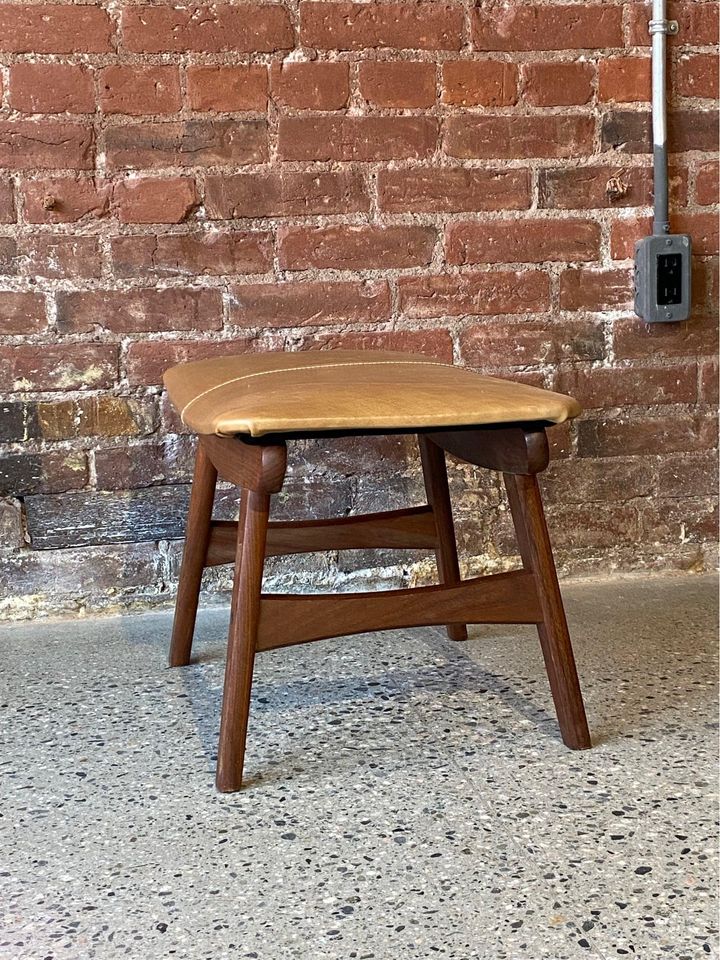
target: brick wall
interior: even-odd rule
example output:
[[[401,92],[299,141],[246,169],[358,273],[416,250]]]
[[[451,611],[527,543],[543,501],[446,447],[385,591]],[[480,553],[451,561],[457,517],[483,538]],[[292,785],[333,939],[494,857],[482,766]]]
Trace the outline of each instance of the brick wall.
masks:
[[[544,482],[553,534],[564,572],[704,567],[714,539],[717,255],[716,123],[718,6],[702,0],[670,4],[681,31],[671,42],[671,161],[674,227],[694,235],[695,309],[690,323],[647,328],[633,317],[629,299],[632,242],[648,230],[650,201],[648,4],[633,2],[318,2],[291,0],[186,7],[163,4],[0,5],[0,474],[1,612],[13,616],[169,600],[176,579],[193,446],[160,392],[160,374],[169,363],[227,352],[366,345],[414,350],[577,395],[587,408],[579,422],[553,430],[555,461]],[[285,515],[384,508],[419,499],[417,451],[404,439],[372,443],[307,443],[294,452],[291,480],[277,507]],[[515,551],[498,479],[453,465],[451,476],[468,570],[498,569],[511,563]],[[432,569],[426,558],[361,553],[272,563],[271,574],[282,586],[299,570],[304,586],[422,580]],[[230,517],[235,507],[232,490],[222,491],[220,511]],[[228,587],[225,569],[210,581],[210,591]]]

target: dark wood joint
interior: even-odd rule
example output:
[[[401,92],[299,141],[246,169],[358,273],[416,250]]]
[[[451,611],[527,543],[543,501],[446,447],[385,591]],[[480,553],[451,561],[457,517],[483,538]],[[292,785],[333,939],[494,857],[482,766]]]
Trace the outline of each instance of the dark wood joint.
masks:
[[[513,475],[532,475],[543,471],[549,464],[549,447],[544,425],[511,424],[478,428],[463,428],[446,431],[433,431],[426,433],[425,437],[455,457],[478,466]]]
[[[287,448],[285,442],[276,440],[272,442],[250,441],[236,437],[220,437],[212,435],[202,435],[199,439],[200,444],[208,457],[212,462],[221,478],[237,485],[243,489],[269,494],[279,492],[284,480],[287,463]]]

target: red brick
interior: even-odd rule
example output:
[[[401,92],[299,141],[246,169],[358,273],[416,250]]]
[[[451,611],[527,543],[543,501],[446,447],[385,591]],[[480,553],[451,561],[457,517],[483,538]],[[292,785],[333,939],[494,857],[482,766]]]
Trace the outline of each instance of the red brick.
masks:
[[[268,87],[267,68],[259,65],[241,66],[190,66],[187,70],[187,85],[190,108],[197,111],[218,111],[222,112],[245,111],[264,111],[267,104],[267,91]]]
[[[48,63],[42,64],[24,62],[10,65],[9,103],[13,109],[26,113],[92,113],[95,109],[95,102],[92,73],[84,65]]]
[[[17,241],[10,237],[0,237],[0,276],[15,276],[18,272],[18,254]]]
[[[583,167],[573,168],[564,167],[542,170],[539,174],[539,204],[540,208],[575,209],[579,210],[651,205],[653,195],[653,172],[651,167],[605,166]],[[685,170],[674,170],[670,168],[670,192],[674,203],[685,204],[687,195],[687,176]]]
[[[116,184],[113,194],[113,202],[121,223],[181,223],[189,216],[198,204],[195,182],[191,177],[126,179]]]
[[[560,277],[560,308],[566,310],[604,311],[628,308],[632,305],[633,295],[633,278],[630,270],[616,269],[571,268],[563,271]]]
[[[188,483],[192,478],[195,447],[194,437],[187,437],[179,441],[176,439],[162,443],[144,443],[124,444],[118,447],[107,447],[95,451],[94,457],[97,490],[132,490],[159,484]]]
[[[452,116],[445,121],[444,151],[449,155],[460,158],[497,159],[526,159],[530,157],[556,157],[575,159],[580,155],[593,153],[594,147],[594,119],[586,116]]]
[[[227,51],[234,53],[260,53],[293,48],[294,36],[288,13],[280,4],[244,3],[238,6],[232,5],[176,7],[170,6],[129,6],[122,10],[123,45],[126,50],[137,53],[190,52],[218,53]]]
[[[0,179],[0,223],[7,224],[14,223],[16,218],[14,206],[14,193],[12,181],[8,180]]]
[[[10,392],[29,391],[44,391],[109,388],[117,382],[118,346],[110,344],[65,343],[60,345],[50,344],[26,344],[0,347],[0,389]]]
[[[651,134],[650,111],[624,110],[610,110],[603,115],[601,130],[601,145],[603,150],[611,150],[626,154],[651,152]],[[668,147],[670,154],[691,151],[712,151],[717,148],[716,115],[715,111],[688,109],[670,111],[668,118]]]
[[[694,256],[715,256],[718,252],[718,221],[715,213],[671,213],[671,229],[677,233],[687,233],[691,235]],[[611,226],[611,257],[616,260],[633,258],[635,242],[651,232],[651,217],[618,220]]]
[[[100,328],[120,333],[180,330],[218,330],[222,325],[222,304],[220,291],[177,288],[121,291],[105,290],[62,292],[57,293],[58,328],[64,333],[91,333]]]
[[[542,313],[550,308],[550,291],[548,275],[541,271],[531,270],[522,272],[506,271],[488,271],[436,276],[401,278],[399,282],[400,309],[407,316],[420,319],[474,315],[491,315],[533,312]]]
[[[107,11],[92,4],[25,5],[17,4],[0,5],[0,52],[43,54],[108,53],[112,51],[113,26]]]
[[[585,3],[568,5],[500,4],[490,0],[482,0],[474,11],[473,26],[473,42],[476,50],[491,50],[510,51],[592,49],[623,46],[622,27],[622,6]]]
[[[345,62],[285,62],[272,65],[270,73],[272,99],[281,106],[303,110],[337,110],[346,107],[350,92],[349,77],[349,64]]]
[[[98,278],[101,273],[101,256],[97,238],[78,236],[59,236],[51,234],[36,234],[20,237],[19,250],[23,264],[21,273],[26,276],[59,279],[79,278],[84,279]]]
[[[720,397],[719,368],[717,359],[701,361],[699,365],[699,402],[710,404],[717,406]]]
[[[586,261],[600,259],[600,225],[594,221],[573,219],[546,221],[542,220],[517,219],[485,222],[468,221],[452,223],[446,228],[446,256],[448,263],[458,264],[475,263],[500,263],[521,262],[536,263],[548,261]]]
[[[181,98],[179,72],[178,67],[166,65],[140,66],[113,65],[102,70],[100,76],[100,107],[106,114],[150,115],[169,114],[177,112],[181,107]]]
[[[464,363],[481,370],[488,368],[507,368],[553,364],[569,360],[598,360],[604,357],[604,345],[602,327],[599,323],[591,321],[533,321],[516,322],[487,321],[467,328],[461,333],[460,342],[461,355]]]
[[[714,452],[710,453],[691,455],[684,453],[664,455],[658,465],[658,479],[657,492],[660,497],[675,497],[684,498],[696,496],[716,497],[718,485],[718,461]]]
[[[41,294],[18,292],[0,292],[0,334],[7,335],[24,335],[41,332],[47,327],[45,299]]]
[[[214,340],[204,341],[195,339],[187,340],[172,340],[138,341],[129,344],[127,356],[127,375],[129,383],[133,386],[161,384],[164,371],[179,363],[219,356],[231,356],[255,351],[259,345],[251,338],[244,339],[235,337],[231,340],[218,341]]]
[[[420,226],[394,226],[390,227],[340,225],[328,227],[281,227],[278,233],[280,266],[284,269],[300,270],[317,268],[348,269],[387,269],[426,265],[431,261],[437,238],[436,228]]]
[[[436,67],[434,63],[401,61],[370,61],[359,64],[359,85],[361,95],[374,106],[397,109],[430,107],[434,105],[436,94]]]
[[[613,326],[613,350],[616,358],[636,360],[684,356],[694,358],[700,355],[715,355],[718,349],[718,335],[716,317],[711,317],[705,322],[701,322],[696,319],[681,323],[661,323],[645,324],[635,317],[614,321]]]
[[[321,334],[306,338],[293,345],[293,349],[303,349],[390,350],[425,355],[452,362],[453,354],[452,340],[447,330],[441,329],[432,329],[419,331],[400,330],[383,332],[374,332],[356,331],[339,333]]]
[[[652,496],[655,490],[655,468],[646,457],[627,458],[618,457],[606,459],[574,458],[570,460],[553,461],[542,475],[543,496],[547,504],[572,503],[584,504]]]
[[[628,57],[606,58],[599,59],[598,72],[598,99],[607,102],[649,102],[651,94],[651,60],[647,57]]]
[[[603,503],[592,502],[581,504],[562,504],[562,506],[550,505],[546,512],[547,520],[554,549],[576,551],[582,549],[595,551],[602,550],[615,550],[620,543],[636,545],[639,537],[639,523],[637,507],[633,504]]]
[[[651,501],[639,504],[641,528],[640,537],[654,544],[667,542],[671,544],[688,543],[716,542],[718,529],[718,514],[717,497],[714,493],[707,499],[692,500],[685,497],[680,500],[655,498]]]
[[[680,31],[676,39],[671,37],[669,42],[671,47],[677,43],[684,45],[709,45],[718,43],[718,7],[714,0],[703,2],[699,0],[684,0],[684,2],[675,2],[671,1],[668,5],[668,18],[680,21]],[[649,2],[629,3],[629,44],[633,46],[640,45],[649,46],[651,41],[648,26],[651,15],[651,7]]]
[[[484,60],[462,60],[458,61],[447,61],[442,65],[443,103],[462,106],[509,106],[517,103],[518,93],[518,70],[516,65],[504,62]]]
[[[356,50],[386,47],[400,49],[420,49],[424,50],[459,49],[463,41],[463,10],[460,4],[439,2],[395,3],[309,2],[303,0],[300,5],[300,41],[302,45],[319,49]]]
[[[694,365],[684,365],[648,367],[641,366],[627,367],[603,367],[589,368],[576,366],[572,369],[559,371],[553,388],[559,392],[568,394],[576,398],[585,409],[606,409],[631,405],[655,405],[683,403],[695,403],[697,399],[697,370]]]
[[[530,177],[527,169],[495,170],[455,167],[413,167],[409,169],[380,170],[378,174],[378,197],[380,210],[394,213],[411,212],[465,212],[507,209],[527,209],[530,205]]]
[[[538,62],[526,64],[522,71],[524,99],[533,106],[560,106],[586,103],[592,98],[595,69],[591,63],[579,62]]]
[[[371,323],[389,320],[392,314],[390,291],[386,281],[375,281],[330,283],[324,282],[247,284],[233,287],[230,318],[233,324],[251,327],[293,327],[356,322]]]
[[[718,97],[718,79],[719,75],[717,54],[700,54],[684,55],[679,58],[676,65],[674,88],[676,93],[681,96],[713,99]]]
[[[98,219],[109,214],[111,189],[107,183],[90,178],[59,178],[57,179],[25,180],[22,187],[24,210],[24,219],[29,223],[73,223],[86,219]]]
[[[698,452],[712,449],[716,441],[717,427],[714,417],[706,417],[672,411],[661,416],[641,416],[635,412],[620,416],[616,415],[606,418],[579,420],[578,425],[578,452],[580,456],[623,456],[667,454],[677,452]]]
[[[94,162],[94,135],[92,126],[62,122],[21,120],[0,122],[0,167],[18,170],[64,168],[81,170],[92,169]]]
[[[260,163],[267,159],[267,134],[265,121],[207,120],[192,120],[181,122],[150,122],[113,126],[106,131],[107,162],[115,169],[135,169],[174,166],[187,167],[214,164],[233,164]]]
[[[695,184],[695,196],[696,202],[700,205],[712,205],[717,204],[720,200],[718,188],[718,162],[712,160],[700,165],[697,170]]]
[[[87,460],[85,454],[76,452],[44,453],[4,454],[0,459],[0,497],[13,497],[64,492],[70,490],[81,489],[86,485],[88,477]]]
[[[230,219],[250,217],[277,217],[368,212],[369,201],[361,175],[353,171],[288,171],[282,168],[268,173],[206,176],[205,205],[209,219]]]
[[[272,239],[270,234],[261,232],[221,232],[209,230],[201,233],[154,236],[128,236],[112,238],[111,245],[114,272],[118,276],[183,276],[193,278],[199,275],[212,275],[264,273],[272,267]]]
[[[427,157],[435,151],[438,133],[438,123],[435,118],[418,116],[382,117],[325,116],[303,118],[281,117],[279,125],[278,156],[284,160],[343,160],[368,161]]]

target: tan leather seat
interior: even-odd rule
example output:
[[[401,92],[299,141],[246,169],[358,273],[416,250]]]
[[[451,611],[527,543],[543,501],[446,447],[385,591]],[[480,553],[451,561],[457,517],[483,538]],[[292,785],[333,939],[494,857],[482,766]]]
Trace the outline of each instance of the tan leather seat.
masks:
[[[580,405],[570,397],[527,385],[481,375],[429,357],[395,352],[333,351],[234,355],[180,364],[165,372],[164,380],[169,393],[185,424],[199,434],[262,436],[269,433],[289,433],[343,430],[444,428],[453,426],[540,421],[559,423],[580,413]]]

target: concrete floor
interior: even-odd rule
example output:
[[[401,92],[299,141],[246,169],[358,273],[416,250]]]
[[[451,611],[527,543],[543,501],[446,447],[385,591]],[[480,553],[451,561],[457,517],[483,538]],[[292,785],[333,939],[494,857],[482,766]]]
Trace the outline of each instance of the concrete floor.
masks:
[[[165,668],[169,614],[3,627],[1,631],[0,957],[6,960],[74,958],[320,960],[442,958],[497,960],[631,957],[643,960],[717,957],[717,624],[715,578],[675,577],[568,584],[564,589],[596,748],[583,754],[566,751],[558,737],[537,640],[530,628],[475,627],[467,644],[450,644],[441,630],[426,629],[344,639],[259,655],[247,761],[248,787],[240,794],[219,796],[212,786],[221,691],[226,610],[207,611],[200,620],[197,664],[177,671]]]

